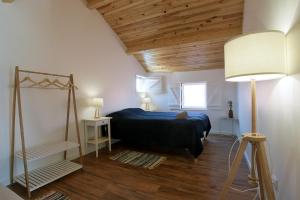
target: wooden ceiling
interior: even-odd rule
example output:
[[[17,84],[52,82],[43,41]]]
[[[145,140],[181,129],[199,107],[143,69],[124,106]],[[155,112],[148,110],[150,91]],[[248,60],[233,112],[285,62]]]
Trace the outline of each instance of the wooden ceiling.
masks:
[[[242,33],[243,8],[244,0],[87,0],[89,9],[97,9],[120,38],[127,48],[128,53],[133,54],[148,72],[161,72],[188,71],[208,69],[224,68],[224,43],[229,39]]]

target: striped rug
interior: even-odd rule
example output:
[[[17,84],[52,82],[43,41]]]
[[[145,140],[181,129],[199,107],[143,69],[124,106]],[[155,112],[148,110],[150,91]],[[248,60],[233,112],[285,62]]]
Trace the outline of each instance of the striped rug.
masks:
[[[127,151],[123,151],[109,158],[112,160],[116,160],[120,162],[134,166],[141,167],[148,169],[153,169],[158,166],[165,160],[166,160],[166,157],[161,156],[153,154],[145,153],[135,151],[125,150]]]
[[[71,200],[71,199],[63,194],[64,193],[52,191],[42,197],[35,200]]]

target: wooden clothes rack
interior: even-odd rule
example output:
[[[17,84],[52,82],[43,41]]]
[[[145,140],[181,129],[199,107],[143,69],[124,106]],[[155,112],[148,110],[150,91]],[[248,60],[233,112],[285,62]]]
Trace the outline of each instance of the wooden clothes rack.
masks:
[[[83,168],[83,161],[80,137],[75,92],[76,87],[74,84],[73,74],[67,76],[63,75],[39,72],[23,70],[20,70],[18,66],[15,69],[15,76],[13,96],[12,126],[11,164],[11,171],[10,178],[11,184],[16,181],[27,189],[28,198],[31,198],[31,192],[66,175]],[[55,89],[63,89],[68,90],[67,111],[65,133],[65,141],[53,144],[39,146],[31,148],[26,148],[25,139],[22,110],[21,91],[22,85],[25,81],[32,83],[25,88]],[[28,162],[48,157],[49,156],[60,153],[60,152],[64,152],[64,160],[47,166],[30,171],[28,169]],[[77,137],[77,143],[68,141],[71,98],[73,103],[75,121]],[[16,115],[19,115],[19,120],[21,143],[22,148],[21,151],[15,153],[15,137]],[[79,164],[66,160],[67,150],[78,148],[80,156],[80,164]],[[14,168],[15,156],[18,158],[23,160],[24,168],[24,174],[14,177]],[[43,81],[36,82],[28,76],[21,81],[20,80],[20,73],[34,74],[47,77]],[[57,78],[64,78],[68,80],[66,84],[60,82]],[[53,82],[48,77],[57,77]],[[16,109],[18,106],[18,113],[16,113]]]

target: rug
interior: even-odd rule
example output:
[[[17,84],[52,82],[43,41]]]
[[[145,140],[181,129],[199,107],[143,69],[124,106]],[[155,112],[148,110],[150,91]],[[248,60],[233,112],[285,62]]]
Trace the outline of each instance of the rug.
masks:
[[[42,197],[37,199],[38,200],[71,200],[71,199],[63,194],[64,193],[52,191]]]
[[[145,153],[135,151],[125,150],[127,151],[123,151],[115,155],[110,157],[111,160],[116,160],[125,164],[128,164],[133,166],[142,167],[148,169],[153,169],[158,166],[165,160],[166,160],[166,157],[161,156],[153,154]]]

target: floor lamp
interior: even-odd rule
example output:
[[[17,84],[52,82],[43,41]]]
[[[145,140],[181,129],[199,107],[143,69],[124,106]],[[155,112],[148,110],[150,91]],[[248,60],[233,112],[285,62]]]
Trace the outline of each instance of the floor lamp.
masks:
[[[231,40],[226,43],[224,48],[225,54],[225,75],[226,81],[242,82],[247,81],[251,82],[251,93],[252,115],[252,128],[251,133],[245,133],[242,138],[238,151],[233,162],[227,179],[221,193],[221,199],[224,199],[236,175],[248,143],[250,143],[252,147],[251,166],[249,177],[249,183],[257,186],[259,183],[260,193],[260,198],[262,199],[275,200],[275,196],[272,183],[271,174],[269,169],[264,143],[267,137],[260,133],[257,133],[256,124],[256,81],[268,80],[283,77],[286,73],[285,69],[286,63],[285,37],[282,32],[274,31],[270,31],[268,32],[254,33],[240,36]]]

